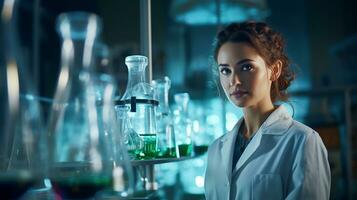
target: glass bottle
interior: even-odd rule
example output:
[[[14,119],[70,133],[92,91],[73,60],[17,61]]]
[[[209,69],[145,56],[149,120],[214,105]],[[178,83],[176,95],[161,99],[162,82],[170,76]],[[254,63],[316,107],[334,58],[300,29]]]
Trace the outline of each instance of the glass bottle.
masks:
[[[101,30],[101,22],[99,17],[94,14],[82,12],[71,12],[61,14],[57,20],[57,30],[62,39],[61,68],[49,122],[50,150],[50,177],[56,191],[66,199],[77,199],[90,198],[97,194],[103,195],[105,190],[115,191],[118,196],[128,196],[133,190],[133,180],[129,158],[122,142],[122,138],[118,133],[118,129],[115,119],[115,113],[113,101],[116,89],[114,79],[110,74],[99,71],[94,64],[96,59],[94,48]]]
[[[179,93],[174,95],[174,98],[177,108],[175,111],[174,129],[175,129],[177,145],[178,145],[180,157],[188,156],[192,155],[193,144],[192,141],[192,122],[188,114],[188,105],[190,98],[188,93]]]
[[[132,128],[140,137],[143,142],[143,146],[140,152],[139,157],[141,159],[148,159],[155,158],[157,153],[156,117],[155,119],[156,108],[159,102],[153,99],[153,89],[151,85],[146,82],[145,77],[145,69],[147,65],[148,61],[147,57],[139,55],[134,55],[132,56],[126,56],[125,63],[128,68],[128,82],[126,90],[123,96],[117,105],[122,104],[128,105],[130,107],[130,111],[128,114]]]
[[[162,79],[152,80],[152,84],[154,88],[154,96],[159,102],[158,109],[157,107],[156,114],[157,118],[156,120],[157,124],[158,144],[158,157],[178,157],[178,148],[176,144],[174,131],[172,114],[170,110],[169,103],[169,90],[171,86],[171,80],[166,76]]]
[[[18,199],[31,187],[36,186],[44,180],[47,171],[46,154],[47,150],[46,148],[45,137],[41,121],[41,112],[38,100],[36,97],[36,89],[32,83],[30,75],[26,70],[28,69],[23,59],[22,53],[20,50],[20,41],[18,37],[16,18],[17,8],[17,1],[13,0],[5,0],[0,3],[1,8],[0,41],[0,141],[0,195],[2,199]]]

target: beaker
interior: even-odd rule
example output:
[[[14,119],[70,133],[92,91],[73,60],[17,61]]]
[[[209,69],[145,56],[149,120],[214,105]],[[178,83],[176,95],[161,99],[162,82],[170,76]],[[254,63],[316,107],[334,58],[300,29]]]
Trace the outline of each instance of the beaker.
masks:
[[[176,135],[176,141],[178,146],[180,157],[188,156],[192,155],[193,150],[192,135],[192,122],[188,114],[188,105],[190,98],[188,93],[178,93],[174,95],[174,98],[177,108],[175,111],[174,127]]]
[[[101,20],[96,14],[81,12],[70,12],[61,14],[57,20],[57,30],[62,39],[61,60],[61,68],[49,122],[50,146],[50,156],[51,166],[50,177],[56,191],[64,198],[72,198],[77,199],[93,197],[99,190],[102,195],[104,190],[114,190],[120,196],[126,196],[132,192],[133,186],[133,175],[128,155],[119,135],[115,118],[114,101],[114,94],[117,89],[112,75],[96,70],[94,49],[101,30]]]
[[[154,88],[154,97],[160,102],[156,111],[156,116],[158,140],[158,157],[178,157],[178,148],[176,144],[173,122],[172,114],[170,110],[169,103],[169,90],[171,86],[171,80],[166,76],[162,79],[157,79],[152,81],[152,85]]]

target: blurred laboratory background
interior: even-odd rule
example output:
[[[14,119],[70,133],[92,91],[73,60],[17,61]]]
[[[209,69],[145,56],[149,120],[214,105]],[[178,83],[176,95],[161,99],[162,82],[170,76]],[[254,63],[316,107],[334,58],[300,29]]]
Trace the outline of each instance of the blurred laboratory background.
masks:
[[[146,55],[149,59],[146,75],[148,81],[162,79],[166,76],[170,79],[170,89],[168,93],[168,104],[174,116],[184,109],[192,124],[193,158],[176,162],[155,165],[155,179],[162,199],[204,199],[203,190],[207,146],[215,139],[229,130],[242,115],[241,111],[233,106],[226,100],[213,75],[212,43],[216,33],[225,25],[231,22],[238,22],[246,20],[257,20],[264,21],[283,34],[286,40],[287,52],[297,76],[289,91],[291,95],[290,102],[286,105],[297,120],[307,124],[319,133],[327,148],[332,175],[331,199],[354,199],[357,195],[357,30],[355,11],[357,2],[353,0],[333,0],[329,1],[315,0],[139,0],[17,0],[19,42],[24,61],[30,73],[31,81],[37,89],[44,115],[45,123],[49,116],[50,102],[54,97],[60,70],[61,50],[61,40],[56,30],[56,20],[60,13],[72,11],[84,11],[97,14],[102,19],[102,33],[100,39],[105,48],[100,51],[103,55],[102,64],[109,66],[119,89],[118,96],[123,95],[127,86],[128,78],[128,70],[125,64],[125,57],[132,55]]]

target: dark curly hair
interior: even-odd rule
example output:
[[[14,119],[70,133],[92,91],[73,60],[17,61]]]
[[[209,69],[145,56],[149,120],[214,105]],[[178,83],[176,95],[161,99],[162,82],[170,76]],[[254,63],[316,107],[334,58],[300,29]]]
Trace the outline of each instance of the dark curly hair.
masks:
[[[227,26],[217,34],[216,39],[214,43],[214,59],[216,63],[219,50],[222,45],[228,42],[238,43],[239,42],[246,42],[250,44],[259,54],[264,60],[268,66],[273,65],[279,59],[282,63],[282,67],[280,76],[277,80],[272,83],[271,92],[271,98],[274,103],[278,101],[287,101],[288,99],[287,89],[295,78],[295,73],[291,70],[289,60],[284,51],[284,42],[283,38],[281,34],[271,29],[266,23],[249,21],[250,22],[234,23]]]

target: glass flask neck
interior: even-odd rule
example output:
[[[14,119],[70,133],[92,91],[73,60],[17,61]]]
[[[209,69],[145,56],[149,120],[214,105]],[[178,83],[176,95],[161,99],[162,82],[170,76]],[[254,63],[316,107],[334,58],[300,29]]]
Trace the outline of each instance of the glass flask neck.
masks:
[[[119,122],[119,126],[118,128],[120,132],[121,133],[123,134],[126,128],[128,128],[130,126],[130,122],[128,116],[129,106],[123,105],[118,105],[120,106],[115,106],[115,109],[117,114],[117,118]]]
[[[128,66],[128,74],[129,78],[128,83],[128,87],[126,88],[132,88],[137,84],[142,82],[145,83],[146,81],[145,74],[145,70],[146,66],[142,64],[139,65],[141,66]]]
[[[160,87],[158,88],[159,92],[158,90],[158,95],[157,97],[159,102],[160,102],[158,107],[158,111],[162,113],[167,113],[171,112],[169,110],[169,88],[165,87]]]
[[[101,31],[101,22],[99,18],[95,15],[90,13],[76,12],[71,12],[62,14],[58,17],[57,24],[57,30],[59,34],[62,39],[62,67],[67,66],[71,68],[76,71],[77,70],[85,69],[89,70],[93,64],[93,48],[98,36]]]
[[[180,113],[181,113],[182,116],[187,117],[188,117],[188,102],[183,104],[178,104],[178,108]]]
[[[169,91],[171,84],[170,79],[167,77],[166,77],[162,80],[156,80],[152,81],[153,86],[154,84],[155,92],[155,96],[156,98],[159,102],[158,108],[158,112],[164,113],[168,114],[170,112],[169,105]]]
[[[148,63],[148,61],[147,57],[139,55],[134,55],[130,56],[125,57],[125,63],[128,69],[128,81],[126,90],[122,98],[122,100],[128,99],[133,96],[135,96],[141,98],[152,98],[151,92],[152,88],[150,86],[146,81],[145,74],[145,70]]]

